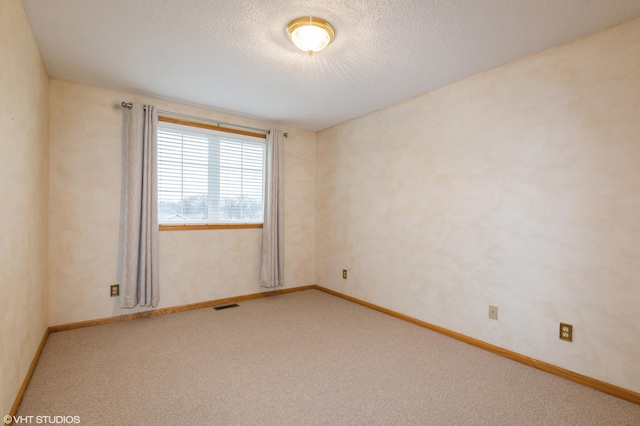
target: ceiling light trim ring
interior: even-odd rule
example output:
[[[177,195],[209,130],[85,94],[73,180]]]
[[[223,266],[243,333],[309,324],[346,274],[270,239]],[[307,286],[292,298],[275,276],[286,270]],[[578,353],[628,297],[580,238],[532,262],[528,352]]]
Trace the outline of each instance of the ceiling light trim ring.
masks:
[[[297,48],[310,54],[319,52],[328,46],[335,38],[335,29],[329,22],[323,19],[311,16],[304,16],[295,19],[288,23],[286,29],[286,34],[289,39]],[[316,27],[323,30],[327,35],[329,39],[326,44],[318,49],[306,49],[297,43],[294,36],[295,32],[304,27]]]

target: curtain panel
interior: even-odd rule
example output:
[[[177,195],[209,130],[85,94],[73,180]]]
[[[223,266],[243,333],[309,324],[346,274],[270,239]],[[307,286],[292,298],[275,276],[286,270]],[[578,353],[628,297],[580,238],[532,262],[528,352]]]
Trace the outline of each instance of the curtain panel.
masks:
[[[260,286],[270,288],[284,285],[284,140],[285,136],[283,132],[271,129],[266,139],[265,191],[262,248],[260,276]]]
[[[130,109],[125,108],[125,183],[124,206],[124,240],[120,305],[121,308],[132,308],[138,305],[145,307],[156,307],[159,302],[159,259],[157,204],[157,112],[156,107],[134,103]]]

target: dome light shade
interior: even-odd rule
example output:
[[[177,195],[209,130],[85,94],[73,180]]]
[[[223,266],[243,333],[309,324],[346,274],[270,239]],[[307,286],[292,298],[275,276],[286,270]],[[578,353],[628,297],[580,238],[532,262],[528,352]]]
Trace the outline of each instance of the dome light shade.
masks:
[[[286,28],[286,33],[288,37],[297,48],[310,54],[316,53],[322,50],[333,41],[335,35],[335,31],[332,25],[326,21],[322,19],[309,16],[298,18],[290,22]]]

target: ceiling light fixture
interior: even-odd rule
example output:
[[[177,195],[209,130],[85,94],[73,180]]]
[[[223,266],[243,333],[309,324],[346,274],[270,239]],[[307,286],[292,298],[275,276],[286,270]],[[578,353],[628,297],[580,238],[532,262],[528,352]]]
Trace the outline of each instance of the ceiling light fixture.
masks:
[[[294,20],[289,23],[286,28],[286,33],[290,41],[299,49],[306,52],[310,55],[319,52],[332,42],[335,36],[335,31],[332,25],[328,22],[319,18],[308,16],[310,17],[301,17]]]

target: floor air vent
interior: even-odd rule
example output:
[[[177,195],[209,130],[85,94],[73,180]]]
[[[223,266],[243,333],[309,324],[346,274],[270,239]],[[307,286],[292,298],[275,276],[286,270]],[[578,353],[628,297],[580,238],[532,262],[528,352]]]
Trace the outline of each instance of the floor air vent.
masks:
[[[234,304],[225,305],[217,306],[212,309],[216,310],[221,310],[238,307],[239,305],[234,303]]]

